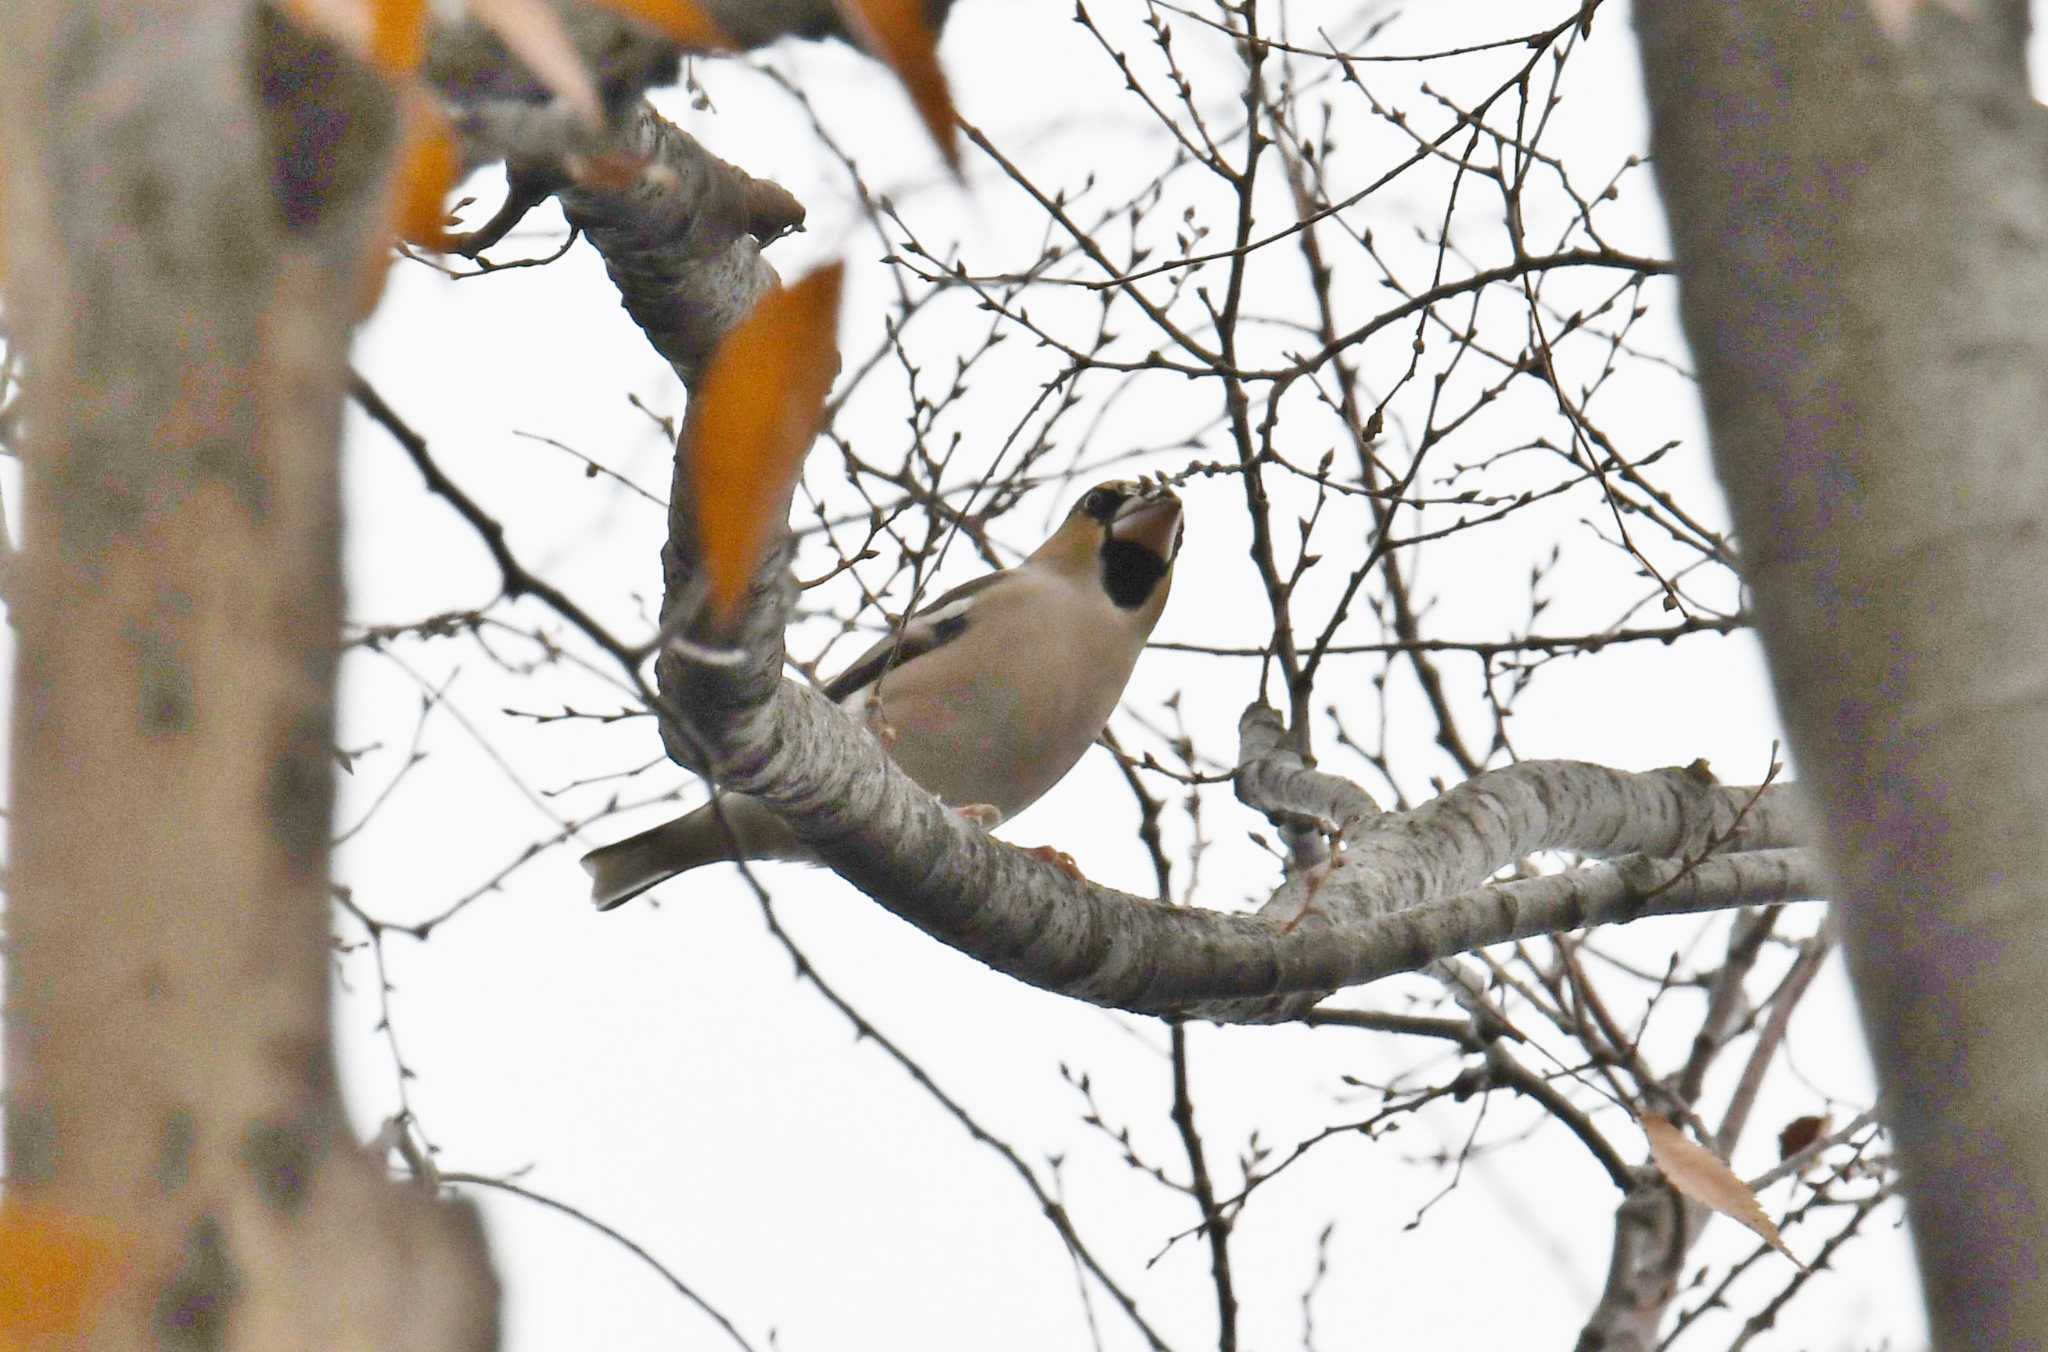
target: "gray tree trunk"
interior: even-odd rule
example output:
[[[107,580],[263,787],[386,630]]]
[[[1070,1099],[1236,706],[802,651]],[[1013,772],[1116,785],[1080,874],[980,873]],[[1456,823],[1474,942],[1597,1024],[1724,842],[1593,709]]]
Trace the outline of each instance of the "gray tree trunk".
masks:
[[[1665,0],[1636,10],[1657,169],[1682,274],[1683,320],[1697,359],[1718,470],[1731,501],[1775,685],[1797,763],[1825,821],[1853,975],[1899,1148],[1936,1347],[2004,1349],[2048,1346],[2048,860],[2048,488],[2048,127],[2028,91],[2022,57],[2027,8],[2018,0],[1980,0],[1970,21],[1925,5],[1904,42],[1886,39],[1861,1]]]
[[[26,366],[25,549],[9,580],[18,634],[7,948],[7,1154],[10,1191],[124,1231],[133,1241],[127,1275],[75,1347],[481,1349],[496,1346],[496,1290],[472,1212],[393,1185],[348,1133],[331,1060],[329,859],[334,684],[341,606],[337,448],[348,335],[381,246],[381,180],[396,131],[388,89],[244,0],[22,0],[0,7],[0,126],[8,168],[8,325]]]

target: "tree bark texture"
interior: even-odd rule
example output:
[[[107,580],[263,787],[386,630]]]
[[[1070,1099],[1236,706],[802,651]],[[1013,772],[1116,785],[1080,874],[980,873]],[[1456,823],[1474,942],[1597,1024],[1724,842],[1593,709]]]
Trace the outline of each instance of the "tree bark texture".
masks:
[[[246,0],[19,0],[0,9],[0,92],[8,167],[8,324],[26,367],[25,543],[11,601],[18,632],[6,959],[7,1158],[11,1190],[126,1233],[127,1273],[78,1347],[487,1349],[497,1342],[496,1287],[472,1211],[393,1184],[349,1135],[330,1053],[332,729],[341,600],[337,447],[348,335],[381,243],[383,174],[397,126],[383,83]]]
[[[1855,984],[1902,1161],[1936,1347],[2037,1348],[2048,1344],[2048,1130],[2048,1015],[2048,612],[2036,600],[2048,567],[2048,132],[2023,70],[2026,6],[2017,0],[1982,0],[1968,20],[1926,4],[1900,42],[1882,35],[1862,0],[1673,0],[1637,8],[1655,161],[1681,269],[1682,315],[1698,364],[1718,472],[1729,495],[1792,750],[1825,822]]]

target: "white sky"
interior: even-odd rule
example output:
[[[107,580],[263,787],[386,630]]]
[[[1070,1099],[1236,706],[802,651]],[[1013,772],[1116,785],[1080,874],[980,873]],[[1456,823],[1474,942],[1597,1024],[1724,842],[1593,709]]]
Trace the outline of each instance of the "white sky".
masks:
[[[504,1172],[629,1234],[762,1346],[773,1329],[784,1347],[1085,1348],[1090,1336],[1071,1263],[1013,1174],[802,982],[731,870],[708,871],[604,918],[587,910],[574,849],[556,849],[520,869],[423,945],[392,942],[393,1012],[414,1106],[449,1170]],[[637,633],[657,594],[661,512],[518,432],[557,438],[662,495],[669,448],[625,395],[673,415],[681,392],[618,309],[591,251],[579,246],[556,266],[452,285],[406,267],[360,348],[361,368],[432,441],[447,470],[506,520],[520,556],[627,631]],[[1477,1162],[1416,1230],[1404,1228],[1448,1179],[1427,1157],[1462,1143],[1476,1109],[1469,1103],[1411,1117],[1397,1135],[1326,1145],[1247,1208],[1234,1247],[1246,1347],[1298,1347],[1318,1230],[1337,1220],[1314,1316],[1320,1348],[1565,1346],[1584,1318],[1604,1272],[1615,1197],[1605,1175],[1557,1128]],[[779,914],[829,981],[1044,1177],[1052,1154],[1080,1230],[1177,1348],[1213,1342],[1206,1248],[1186,1241],[1145,1267],[1193,1208],[1126,1168],[1057,1069],[1087,1070],[1106,1119],[1130,1127],[1141,1155],[1178,1173],[1162,1027],[1028,990],[938,946],[819,871],[769,870]],[[1546,673],[1522,705],[1519,751],[1644,768],[1707,756],[1731,782],[1761,775],[1775,730],[1750,642],[1694,639],[1670,649],[1632,649]],[[962,113],[1048,182],[1136,180],[1160,159],[1107,64],[1059,6],[964,0],[943,49]],[[367,908],[394,919],[434,915],[556,832],[552,822],[444,711],[422,737],[429,756],[337,866]],[[518,1199],[487,1199],[514,1349],[722,1347],[724,1336],[644,1266],[589,1229]],[[1358,1033],[1200,1027],[1193,1031],[1198,1109],[1216,1167],[1227,1177],[1251,1133],[1279,1149],[1376,1106],[1343,1079],[1380,1080],[1439,1053]],[[984,271],[1032,257],[1040,227],[970,159],[970,195],[935,186],[933,153],[880,73],[839,47],[804,47],[782,55],[832,133],[931,243],[957,233]],[[855,265],[843,322],[849,355],[869,349],[887,283],[845,183],[786,96],[755,75],[706,64],[716,114],[665,106],[717,153],[788,186],[811,208],[810,231],[769,253],[787,276],[844,247]],[[485,557],[380,435],[359,426],[350,451],[352,609],[362,620],[400,620],[488,599],[494,582]],[[397,652],[436,687],[462,652],[448,698],[533,789],[634,766],[656,754],[648,724],[531,726],[498,710],[616,707],[595,683],[507,676],[469,649],[404,645]],[[1258,642],[1264,630],[1231,482],[1188,487],[1191,543],[1160,638]],[[1799,1346],[1858,1347],[1919,1338],[1902,1239],[1885,1224],[1786,1316]],[[1572,68],[1554,148],[1609,172],[1645,138],[1624,14],[1609,9]],[[1099,753],[1007,835],[1069,848],[1100,881],[1148,890],[1128,795]],[[348,662],[348,745],[383,741],[349,784],[345,824],[390,777],[417,713],[419,686],[386,660],[357,655]],[[1438,633],[1494,633],[1522,617],[1527,564],[1478,552],[1441,554],[1426,579]],[[1139,671],[1130,707],[1151,714],[1177,688],[1204,749],[1226,756],[1251,672],[1160,655]],[[1870,1088],[1836,969],[1796,1023],[1792,1056],[1819,1090],[1860,1105]],[[1687,443],[1662,477],[1683,497],[1714,502],[1684,383],[1636,370],[1602,413]],[[349,1088],[366,1135],[396,1100],[367,957],[345,964]],[[1240,838],[1259,825],[1218,790],[1206,803],[1208,902],[1236,905],[1271,888],[1272,867]],[[1411,51],[1529,28],[1528,6],[1449,7],[1390,25],[1378,49]],[[1579,548],[1560,571],[1546,630],[1605,624],[1616,612],[1612,560]],[[1164,442],[1196,422],[1183,389],[1143,386],[1112,426],[1134,442]],[[1735,1165],[1750,1174],[1772,1163],[1775,1126],[1822,1101],[1781,1069]],[[984,454],[1035,393],[1025,362],[998,392],[965,455]],[[935,370],[983,327],[963,311],[918,334]],[[1663,252],[1645,172],[1625,181],[1635,249]],[[887,447],[900,433],[900,407],[880,396],[840,425]],[[1680,920],[1629,937],[1651,965],[1706,927]],[[1432,225],[1435,202],[1379,201],[1383,236]],[[1749,1240],[1720,1221],[1690,1264],[1747,1253]],[[1535,1116],[1502,1096],[1481,1139],[1512,1137]],[[1107,1347],[1139,1345],[1098,1294],[1094,1311]],[[1012,525],[1010,543],[1027,548],[1065,491]],[[1414,793],[1446,769],[1417,733]],[[1737,1298],[1768,1296],[1788,1274],[1764,1264]],[[657,769],[622,791],[643,798],[686,781]],[[595,844],[656,820],[661,808],[586,833]],[[1612,1110],[1601,1121],[1627,1152],[1640,1148]],[[1337,677],[1329,697],[1371,709]]]
[[[336,874],[373,915],[411,923],[506,877],[423,943],[389,941],[390,1017],[411,1078],[404,1090],[447,1170],[505,1175],[617,1227],[731,1319],[754,1347],[1053,1349],[1092,1345],[1073,1265],[1012,1171],[802,981],[732,870],[708,870],[609,916],[590,911],[577,853],[658,820],[667,807],[609,821],[524,862],[613,789],[544,794],[658,756],[649,722],[536,724],[501,711],[612,710],[619,699],[597,678],[517,671],[532,647],[505,637],[498,666],[470,643],[403,644],[346,659],[343,746],[366,750],[343,787],[341,827],[354,826],[402,766],[417,724],[423,759],[339,855]],[[359,368],[431,442],[443,468],[504,521],[518,556],[624,632],[641,633],[658,598],[663,512],[533,437],[557,439],[663,498],[670,446],[627,396],[679,415],[678,382],[623,315],[592,251],[580,244],[555,265],[455,283],[403,264],[358,347]],[[1460,1186],[1407,1228],[1449,1179],[1428,1157],[1463,1143],[1478,1108],[1473,1102],[1423,1111],[1382,1139],[1331,1142],[1260,1193],[1242,1216],[1234,1253],[1246,1348],[1298,1348],[1319,1229],[1336,1219],[1313,1319],[1320,1349],[1567,1347],[1601,1287],[1617,1198],[1604,1175],[1558,1127],[1470,1163]],[[1165,1028],[1028,989],[934,943],[819,870],[764,869],[781,919],[827,979],[982,1124],[1061,1190],[1083,1236],[1175,1348],[1214,1345],[1207,1248],[1186,1240],[1146,1267],[1194,1208],[1126,1167],[1058,1069],[1088,1072],[1101,1112],[1148,1161],[1185,1173],[1170,1122]],[[1643,769],[1706,757],[1730,783],[1760,776],[1777,730],[1753,643],[1701,637],[1549,667],[1520,707],[1517,750]],[[1024,0],[962,0],[943,47],[959,110],[1046,183],[1155,173],[1160,150],[1067,6]],[[530,1202],[485,1194],[512,1352],[729,1347],[712,1323],[619,1244]],[[1198,1111],[1215,1168],[1228,1180],[1251,1132],[1278,1150],[1377,1106],[1345,1080],[1378,1081],[1439,1056],[1435,1048],[1357,1032],[1197,1026],[1191,1032]],[[970,192],[950,190],[902,100],[876,68],[836,45],[778,53],[829,129],[930,242],[962,237],[984,271],[1032,257],[1041,229],[969,151]],[[839,168],[784,91],[733,63],[702,65],[715,113],[671,93],[663,109],[720,155],[792,189],[810,209],[810,229],[768,254],[787,277],[845,248],[853,265],[842,324],[849,355],[872,347],[889,282]],[[351,614],[381,624],[486,603],[497,589],[489,558],[382,434],[352,412],[347,464]],[[1777,1347],[1847,1348],[1924,1343],[1904,1239],[1892,1210],[1782,1317]],[[1233,482],[1188,486],[1189,542],[1160,639],[1259,643],[1266,631]],[[1802,1014],[1735,1165],[1751,1175],[1773,1163],[1775,1127],[1834,1098],[1838,1122],[1870,1099],[1870,1080],[1836,959]],[[1596,185],[1646,138],[1626,11],[1611,3],[1572,66],[1551,147]],[[1098,881],[1150,891],[1129,794],[1099,751],[1006,836],[1067,848]],[[1423,583],[1436,633],[1487,637],[1521,621],[1536,538],[1494,536],[1433,556]],[[1688,386],[1627,366],[1600,409],[1641,448],[1681,437],[1659,478],[1691,504],[1716,504]],[[369,953],[339,964],[339,1017],[350,1106],[365,1138],[398,1106],[398,1081]],[[1151,720],[1176,690],[1203,751],[1226,757],[1254,676],[1248,665],[1149,656],[1128,705]],[[1531,29],[1576,5],[1418,4],[1377,36],[1373,51],[1414,51]],[[1220,788],[1205,799],[1204,903],[1235,906],[1271,890],[1274,868],[1243,836],[1261,825]],[[1612,620],[1618,565],[1578,526],[1541,629],[1562,633]],[[1164,443],[1203,420],[1182,387],[1144,385],[1106,420],[1102,445]],[[1029,353],[990,361],[965,456],[986,455],[1035,394]],[[1605,218],[1635,252],[1664,252],[1646,170],[1636,170]],[[1712,926],[1682,919],[1637,927],[1618,945],[1654,967]],[[936,371],[987,327],[961,307],[915,334]],[[856,403],[841,430],[892,447],[903,415],[882,393]],[[1432,201],[1390,197],[1364,220],[1388,238],[1434,222]],[[1420,726],[1399,725],[1413,793],[1447,770]],[[1371,721],[1370,669],[1338,667],[1324,694]],[[1748,1253],[1747,1236],[1717,1220],[1686,1270]],[[1071,495],[1062,489],[997,532],[1021,550]],[[687,776],[663,766],[616,786],[633,801],[689,789]],[[1537,1116],[1500,1094],[1480,1139],[1512,1139]],[[551,251],[562,230],[550,208],[498,253]],[[1668,289],[1635,338],[1677,355]],[[1104,1346],[1138,1347],[1127,1320],[1090,1292]],[[1735,1295],[1750,1309],[1789,1276],[1769,1259]],[[1350,1001],[1396,1010],[1427,984],[1394,982]],[[1304,3],[1337,34],[1356,34],[1363,10]],[[1641,1143],[1612,1108],[1598,1119],[1627,1154]],[[1787,1235],[1808,1256],[1835,1221]],[[1726,1345],[1726,1320],[1682,1346]],[[975,571],[963,548],[940,586]],[[529,602],[508,616],[530,626],[547,618]],[[1173,469],[1191,457],[1170,451],[1141,467]],[[422,688],[446,692],[422,722]],[[493,172],[470,189],[494,201]]]

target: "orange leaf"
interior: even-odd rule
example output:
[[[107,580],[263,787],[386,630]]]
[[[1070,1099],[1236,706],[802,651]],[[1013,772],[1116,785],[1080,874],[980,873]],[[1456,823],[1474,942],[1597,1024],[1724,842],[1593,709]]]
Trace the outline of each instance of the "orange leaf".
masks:
[[[388,72],[409,73],[418,70],[424,59],[427,33],[427,0],[371,0],[372,14],[369,54],[373,64]]]
[[[604,122],[600,99],[588,71],[557,14],[541,0],[468,0],[469,10],[476,19],[491,29],[538,80],[570,104],[587,124],[596,128]]]
[[[734,45],[724,32],[694,0],[595,0],[598,5],[640,23],[693,49],[700,50],[731,50]]]
[[[937,37],[924,18],[924,0],[834,0],[849,29],[870,54],[888,66],[908,92],[919,115],[955,175],[959,170],[954,110],[945,78],[937,59]]]
[[[1716,1154],[1693,1141],[1666,1116],[1651,1114],[1639,1119],[1653,1159],[1664,1176],[1682,1195],[1744,1224],[1804,1272],[1808,1269],[1792,1253],[1750,1189]]]
[[[445,201],[460,169],[458,144],[446,118],[430,96],[415,87],[402,99],[403,139],[397,155],[392,188],[391,223],[398,236],[430,248],[444,249],[447,242]]]
[[[125,1268],[124,1247],[107,1226],[87,1222],[47,1205],[12,1199],[0,1206],[0,1349],[22,1348],[81,1332],[92,1311],[111,1291]]]
[[[736,617],[747,588],[787,514],[789,499],[805,456],[816,435],[825,397],[838,370],[836,324],[844,264],[834,261],[781,291],[764,296],[749,316],[724,336],[693,399],[691,459],[697,508],[699,544],[715,618],[727,626]]]
[[[401,138],[385,188],[383,228],[373,239],[360,273],[356,309],[358,317],[369,315],[381,297],[393,257],[389,244],[393,235],[426,248],[444,250],[448,243],[446,199],[460,170],[460,151],[453,131],[434,99],[417,80],[406,80],[399,87]]]

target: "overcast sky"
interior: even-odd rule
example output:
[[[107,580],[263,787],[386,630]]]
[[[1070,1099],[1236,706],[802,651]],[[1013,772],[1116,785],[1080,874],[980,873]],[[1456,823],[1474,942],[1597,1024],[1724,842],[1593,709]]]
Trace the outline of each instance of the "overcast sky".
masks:
[[[448,1170],[511,1177],[628,1235],[762,1347],[1052,1349],[1137,1346],[1129,1324],[1084,1284],[1014,1171],[803,981],[733,869],[708,870],[608,916],[591,912],[576,855],[675,811],[660,804],[555,841],[614,792],[632,801],[696,792],[674,766],[560,793],[658,758],[652,725],[517,716],[621,707],[607,681],[553,664],[531,672],[532,644],[507,631],[476,643],[399,643],[347,657],[342,746],[362,753],[342,787],[341,830],[377,812],[340,850],[336,876],[372,914],[408,923],[461,908],[428,942],[388,941],[389,1032],[372,953],[354,950],[337,963],[347,1091],[365,1138],[406,1098]],[[358,348],[359,368],[429,440],[446,470],[505,521],[519,556],[624,633],[644,633],[657,598],[670,442],[647,414],[680,415],[680,385],[624,316],[592,250],[579,244],[553,265],[458,282],[403,263]],[[1616,1197],[1605,1176],[1555,1124],[1515,1144],[1535,1115],[1498,1095],[1461,1182],[1429,1160],[1474,1132],[1477,1101],[1418,1112],[1395,1135],[1330,1143],[1257,1197],[1236,1239],[1246,1347],[1299,1348],[1321,1226],[1336,1220],[1312,1314],[1320,1348],[1567,1347],[1602,1283]],[[1194,1220],[1188,1202],[1133,1173],[1059,1068],[1088,1073],[1098,1111],[1149,1159],[1178,1172],[1163,1024],[1103,1012],[1018,985],[923,937],[821,870],[765,868],[777,915],[826,979],[1067,1202],[1083,1235],[1175,1348],[1212,1342],[1206,1248],[1168,1240]],[[1702,638],[1547,669],[1517,716],[1518,751],[1643,769],[1706,757],[1729,783],[1759,778],[1777,733],[1755,647],[1741,638]],[[1046,183],[1156,173],[1161,143],[1068,7],[1027,0],[961,0],[942,49],[961,113]],[[484,1193],[514,1352],[731,1346],[717,1325],[617,1242],[528,1200]],[[1197,1026],[1191,1032],[1198,1113],[1225,1175],[1251,1136],[1280,1149],[1377,1106],[1362,1088],[1442,1057],[1435,1047],[1353,1032]],[[787,92],[742,62],[700,63],[710,110],[671,90],[660,105],[718,154],[789,188],[810,208],[810,229],[768,253],[785,278],[844,251],[852,265],[842,324],[846,351],[871,348],[891,283],[840,166]],[[838,46],[797,45],[767,57],[811,98],[820,122],[928,240],[962,239],[979,267],[1032,258],[1044,229],[969,151],[967,191],[949,188],[902,98],[876,67]],[[352,413],[347,454],[351,615],[389,624],[487,603],[497,588],[487,556],[381,433]],[[1189,542],[1159,639],[1259,644],[1269,622],[1244,553],[1242,502],[1230,480],[1186,486]],[[1833,1103],[1839,1121],[1869,1102],[1870,1082],[1837,959],[1800,1016],[1735,1169],[1752,1175],[1773,1162],[1776,1125]],[[1903,1236],[1887,1218],[1783,1317],[1781,1347],[1862,1348],[1922,1341]],[[1551,151],[1611,172],[1646,140],[1625,11],[1613,3],[1572,63]],[[1099,751],[1005,836],[1067,848],[1096,880],[1149,893],[1131,797]],[[1495,635],[1523,618],[1528,542],[1489,536],[1483,548],[1444,552],[1425,580],[1439,632]],[[1176,692],[1203,752],[1229,757],[1237,712],[1257,689],[1251,665],[1152,653],[1140,667],[1127,708],[1155,725]],[[1602,409],[1613,426],[1679,438],[1660,481],[1719,517],[1688,384],[1645,365],[1625,369]],[[1421,51],[1534,29],[1573,5],[1417,4],[1371,39],[1373,52]],[[1225,786],[1205,798],[1204,905],[1241,905],[1267,894],[1278,875]],[[1207,415],[1161,385],[1141,388],[1107,415],[1101,444],[1164,444]],[[1560,570],[1549,630],[1612,619],[1614,569],[1582,548]],[[1604,219],[1638,253],[1664,250],[1647,171],[1636,170]],[[1025,356],[989,362],[980,404],[998,436],[1034,395]],[[1653,967],[1717,930],[1709,919],[1640,925],[1614,945]],[[1313,45],[1313,21],[1354,43],[1374,11],[1326,2],[1298,6],[1293,36]],[[1063,488],[1004,520],[997,536],[1021,553],[1074,494]],[[975,343],[987,326],[964,309],[917,332],[928,360]],[[881,395],[850,410],[840,429],[887,445],[903,415]],[[1430,201],[1392,197],[1369,223],[1389,237],[1432,226]],[[1667,289],[1632,339],[1682,362]],[[1717,1220],[1687,1270],[1749,1252],[1751,1240]],[[498,252],[544,254],[564,235],[551,207]],[[1396,1010],[1434,988],[1418,979],[1352,993],[1349,1002]],[[1438,116],[1408,68],[1371,68],[1419,118]],[[1371,706],[1363,668],[1331,679],[1328,698]],[[1445,770],[1416,726],[1414,793]],[[1755,1305],[1789,1275],[1766,1263],[1736,1297]],[[1613,1112],[1602,1122],[1626,1152],[1641,1142]],[[1195,457],[1179,449],[1135,467],[1174,471]],[[502,613],[514,627],[547,621],[524,604]],[[640,488],[586,475],[584,456]],[[962,550],[945,585],[978,570]],[[494,201],[495,170],[469,189]],[[1789,1236],[1809,1256],[1821,1231]]]
[[[507,1174],[630,1235],[761,1347],[771,1329],[787,1347],[1088,1347],[1090,1313],[1066,1254],[1013,1172],[804,983],[732,870],[705,872],[611,916],[590,913],[575,853],[659,819],[660,806],[520,865],[425,944],[390,944],[391,1007],[411,1103],[449,1170]],[[360,348],[361,368],[430,439],[449,471],[504,518],[520,555],[627,632],[639,632],[657,599],[661,509],[535,438],[554,438],[662,498],[669,444],[627,396],[675,416],[679,386],[621,313],[592,253],[580,245],[553,266],[453,284],[405,266]],[[1462,1145],[1478,1111],[1470,1102],[1416,1115],[1396,1135],[1324,1146],[1247,1210],[1235,1253],[1247,1346],[1298,1347],[1319,1229],[1336,1219],[1314,1312],[1318,1347],[1565,1346],[1585,1316],[1604,1272],[1615,1198],[1603,1174],[1554,1125],[1523,1144],[1476,1156],[1456,1190],[1430,1157]],[[1213,1338],[1206,1250],[1185,1240],[1145,1266],[1193,1218],[1188,1203],[1131,1172],[1057,1068],[1088,1072],[1102,1116],[1177,1173],[1163,1028],[1019,987],[914,932],[826,874],[767,869],[778,914],[828,981],[1049,1183],[1048,1156],[1083,1234],[1175,1347]],[[500,712],[619,707],[600,681],[518,671],[531,648],[504,637],[499,668],[470,646],[413,644],[348,660],[347,746],[376,745],[348,783],[342,823],[353,824],[403,761],[426,687],[444,693],[419,735],[428,756],[342,854],[337,873],[373,913],[412,920],[447,910],[612,790],[541,795],[657,756],[650,724],[537,723]],[[1091,40],[1058,6],[963,0],[943,48],[962,115],[1050,183],[1138,181],[1158,168],[1161,144]],[[1520,751],[1644,768],[1706,756],[1731,783],[1761,776],[1776,732],[1753,645],[1712,638],[1581,663],[1537,683],[1517,719]],[[487,1198],[514,1349],[717,1347],[725,1336],[650,1270],[603,1236],[520,1198]],[[838,46],[797,46],[774,55],[872,186],[895,197],[925,242],[958,237],[983,269],[1033,256],[1043,229],[970,153],[967,193],[948,188],[902,100],[875,68]],[[1377,1106],[1363,1089],[1440,1053],[1368,1034],[1200,1027],[1193,1032],[1199,1113],[1224,1173],[1252,1135],[1280,1148]],[[846,180],[786,91],[732,62],[701,65],[712,111],[672,94],[662,106],[717,153],[794,190],[810,209],[810,231],[769,251],[786,277],[844,250],[854,265],[842,324],[848,352],[868,350],[889,282]],[[350,443],[352,613],[380,623],[476,605],[494,591],[488,560],[378,433],[357,424]],[[1259,643],[1264,623],[1234,484],[1188,485],[1189,546],[1159,638]],[[1800,1017],[1737,1171],[1770,1164],[1774,1125],[1834,1099],[1844,1117],[1871,1092],[1837,963]],[[1882,1226],[1785,1321],[1818,1347],[1865,1347],[1919,1337],[1900,1232]],[[1624,14],[1610,5],[1572,67],[1550,150],[1612,172],[1645,138]],[[1149,891],[1129,796],[1100,752],[1006,835],[1068,848],[1099,881]],[[1129,709],[1154,720],[1177,691],[1204,751],[1224,757],[1253,673],[1154,653],[1132,686]],[[1523,566],[1494,539],[1427,576],[1440,632],[1501,632],[1527,604]],[[397,1104],[396,1077],[367,954],[341,964],[350,1092],[365,1134]],[[1717,512],[1686,384],[1637,369],[1602,411],[1682,439],[1662,482]],[[1206,803],[1208,905],[1262,898],[1276,876],[1226,789]],[[1528,29],[1528,7],[1467,5],[1401,16],[1373,39],[1372,51],[1423,51]],[[1159,444],[1202,423],[1183,395],[1144,388],[1112,414],[1132,444]],[[1550,628],[1612,618],[1611,573],[1571,556]],[[1661,253],[1662,230],[1640,169],[1605,219],[1630,224],[1624,247]],[[1625,947],[1653,966],[1714,927],[1684,919],[1630,933]],[[1383,235],[1430,228],[1437,205],[1419,196],[1375,202]],[[928,360],[975,343],[983,326],[961,313],[918,333]],[[1063,488],[998,532],[1021,552],[1072,494]],[[982,406],[999,432],[1034,393],[1024,367]],[[615,786],[630,799],[686,788],[687,776],[663,766]],[[1501,1100],[1480,1138],[1511,1141],[1536,1118]],[[1108,1347],[1137,1346],[1130,1327],[1095,1294],[1093,1316]],[[1682,359],[1665,303],[1634,337]],[[1697,1256],[1726,1261],[1750,1241],[1720,1221]],[[858,434],[887,441],[902,413],[878,396]],[[1413,71],[1372,71],[1423,117]],[[561,237],[551,212],[516,242],[539,254]],[[1427,984],[1394,982],[1363,999],[1393,1009]],[[1354,38],[1364,13],[1304,8]],[[1770,1293],[1787,1274],[1766,1268],[1746,1291]],[[1418,727],[1417,792],[1434,772]],[[1143,466],[1179,469],[1185,450]]]

